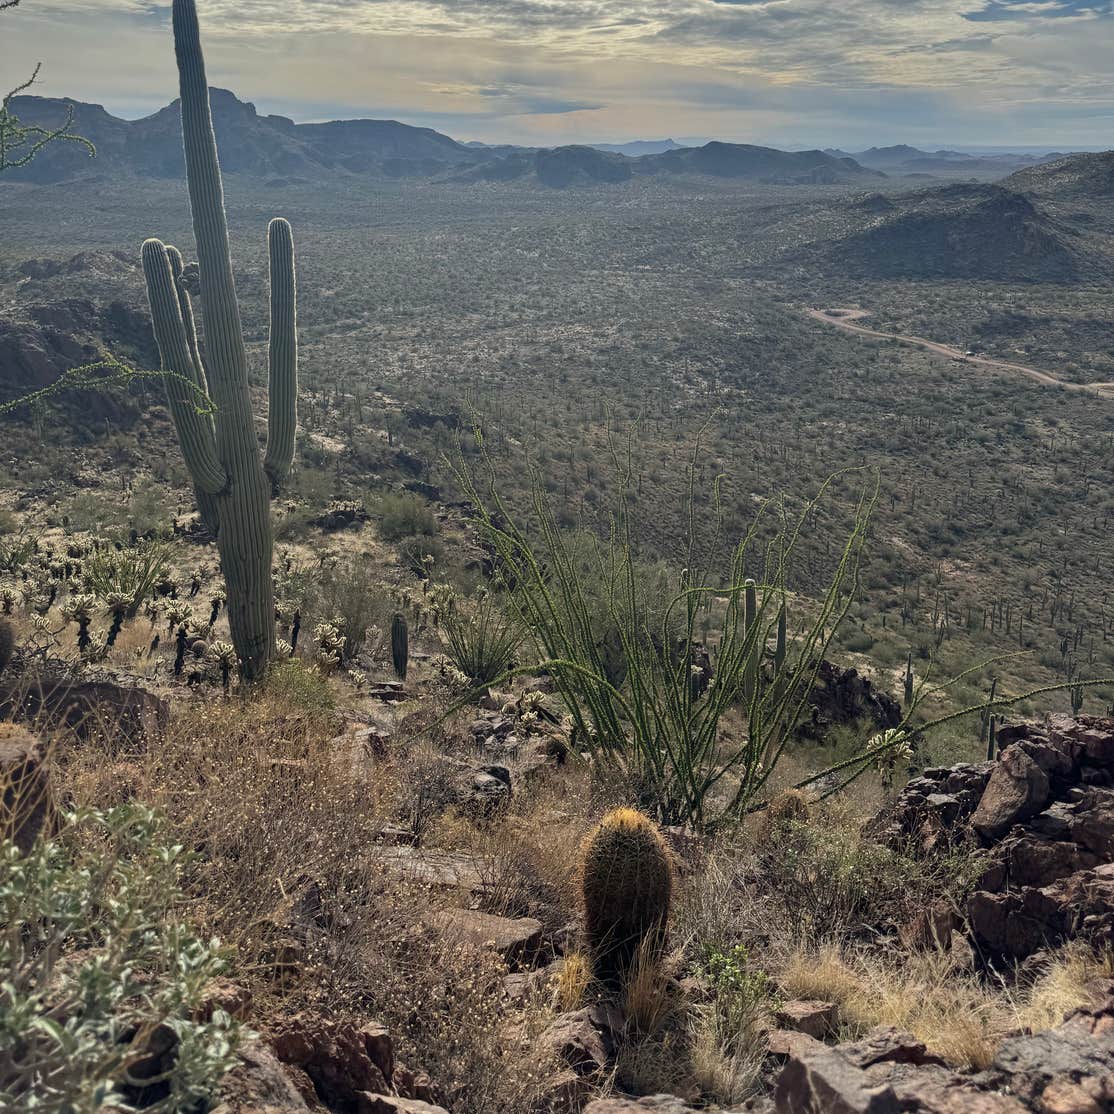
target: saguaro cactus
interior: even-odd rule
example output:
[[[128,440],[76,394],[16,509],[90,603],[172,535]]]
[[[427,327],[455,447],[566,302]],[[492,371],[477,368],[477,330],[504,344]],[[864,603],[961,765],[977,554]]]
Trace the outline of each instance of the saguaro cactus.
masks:
[[[249,394],[246,356],[231,262],[222,186],[197,17],[195,0],[173,0],[173,28],[180,83],[182,121],[188,184],[198,257],[205,336],[203,362],[179,251],[153,238],[144,243],[142,255],[155,333],[161,356],[168,399],[184,457],[194,483],[202,518],[216,535],[227,587],[227,611],[233,641],[245,680],[259,677],[276,651],[271,566],[273,544],[269,502],[289,472],[295,446],[297,378],[296,288],[293,243],[289,223],[277,217],[268,230],[271,293],[270,400],[266,459],[261,461]]]

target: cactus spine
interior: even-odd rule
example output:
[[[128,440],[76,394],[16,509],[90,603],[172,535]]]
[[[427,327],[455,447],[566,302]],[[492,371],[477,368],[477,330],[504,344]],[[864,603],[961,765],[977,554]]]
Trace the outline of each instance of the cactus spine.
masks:
[[[203,364],[189,297],[182,279],[181,254],[154,238],[143,245],[143,263],[154,325],[171,412],[205,523],[216,533],[227,589],[228,621],[244,679],[258,679],[276,653],[271,562],[273,544],[269,502],[289,471],[294,449],[296,422],[296,285],[292,236],[288,222],[277,217],[268,230],[271,292],[270,395],[266,462],[260,460],[248,386],[246,355],[232,270],[223,195],[195,0],[173,0],[173,27],[180,82],[182,122],[189,193],[199,262],[206,348]],[[198,406],[198,394],[212,402],[211,413]]]
[[[392,664],[397,677],[404,682],[407,676],[409,651],[408,638],[408,625],[404,615],[396,613],[392,622],[391,635],[391,642]]]
[[[582,872],[582,897],[586,942],[595,976],[606,985],[619,986],[640,958],[657,959],[664,949],[673,878],[672,860],[659,830],[642,812],[622,807],[606,815],[585,845]]]

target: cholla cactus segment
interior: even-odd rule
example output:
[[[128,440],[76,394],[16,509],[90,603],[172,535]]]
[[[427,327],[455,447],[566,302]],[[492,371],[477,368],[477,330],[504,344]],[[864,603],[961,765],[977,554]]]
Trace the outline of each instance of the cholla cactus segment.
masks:
[[[131,605],[131,600],[123,593],[114,591],[108,593],[105,599],[106,607],[113,616],[125,614]]]
[[[895,761],[911,759],[914,755],[912,739],[908,732],[901,728],[892,728],[879,733],[871,738],[868,743],[868,750],[877,751],[875,761],[880,768],[892,765]]]
[[[68,622],[87,622],[91,621],[96,605],[96,598],[90,594],[84,593],[70,596],[60,609],[62,617]]]

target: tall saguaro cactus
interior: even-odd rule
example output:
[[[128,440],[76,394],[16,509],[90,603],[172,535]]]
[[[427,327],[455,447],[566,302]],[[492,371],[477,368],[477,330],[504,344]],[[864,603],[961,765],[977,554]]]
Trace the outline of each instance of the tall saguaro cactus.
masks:
[[[243,677],[251,681],[262,674],[275,651],[270,500],[289,472],[295,446],[297,377],[296,288],[293,242],[289,223],[277,217],[268,230],[271,298],[270,397],[266,459],[261,460],[249,393],[246,355],[232,270],[221,179],[195,0],[174,0],[172,18],[180,88],[186,168],[200,274],[205,353],[202,361],[190,298],[183,281],[181,254],[154,238],[143,243],[142,259],[171,412],[204,520],[216,533],[227,589],[228,618]],[[199,396],[211,401],[211,409],[197,404]]]

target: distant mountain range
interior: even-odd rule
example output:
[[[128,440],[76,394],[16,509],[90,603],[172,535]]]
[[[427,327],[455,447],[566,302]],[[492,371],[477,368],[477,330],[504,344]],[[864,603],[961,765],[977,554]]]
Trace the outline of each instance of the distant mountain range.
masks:
[[[460,143],[437,131],[385,120],[351,120],[301,125],[283,116],[263,115],[227,90],[212,89],[212,107],[222,165],[226,173],[250,175],[272,185],[337,177],[418,178],[468,182],[531,182],[554,188],[627,181],[634,177],[712,176],[781,184],[852,183],[882,176],[879,171],[862,166],[850,157],[817,151],[787,152],[762,147],[714,142],[695,148],[678,147],[671,139],[598,147],[568,146],[545,149]],[[179,178],[184,174],[179,107],[177,101],[144,119],[129,121],[111,115],[101,106],[68,100],[21,96],[12,100],[10,108],[25,123],[57,128],[73,108],[73,131],[90,139],[98,150],[94,161],[81,145],[60,143],[49,146],[28,167],[10,173],[10,179],[47,183],[87,176],[132,175],[151,178]]]
[[[945,177],[953,179],[963,177],[999,179],[1018,170],[1065,157],[1063,153],[1040,155],[1021,153],[972,154],[946,149],[929,152],[905,144],[883,147],[874,147],[860,152],[850,153],[837,149],[826,149],[825,153],[837,158],[852,158],[862,166],[882,171],[888,175],[915,178]]]

